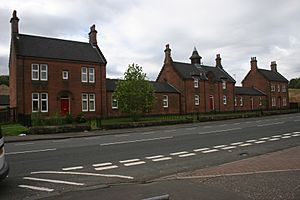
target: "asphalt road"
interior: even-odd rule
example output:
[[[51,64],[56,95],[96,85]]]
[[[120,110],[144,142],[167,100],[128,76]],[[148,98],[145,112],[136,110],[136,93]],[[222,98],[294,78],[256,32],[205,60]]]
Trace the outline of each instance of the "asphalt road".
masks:
[[[221,164],[296,146],[300,145],[300,114],[292,114],[259,118],[243,119],[193,124],[134,129],[121,134],[57,140],[31,141],[6,144],[7,159],[10,164],[10,173],[8,178],[0,184],[0,199],[35,199],[53,196],[57,198],[64,194],[98,188],[104,188],[110,185],[118,185],[122,183],[143,183],[161,177],[173,174]]]

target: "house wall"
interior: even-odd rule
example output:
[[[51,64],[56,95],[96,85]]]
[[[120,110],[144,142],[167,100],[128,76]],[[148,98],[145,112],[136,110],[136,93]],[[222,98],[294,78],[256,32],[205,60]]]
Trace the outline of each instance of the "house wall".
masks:
[[[236,99],[237,103],[235,106],[235,110],[238,111],[240,111],[245,110],[243,111],[266,109],[266,101],[267,97],[265,96],[260,96],[242,95],[236,95]],[[240,103],[240,99],[242,98],[243,100],[243,104],[241,107]],[[252,108],[252,104],[251,97],[253,100],[253,106]],[[261,104],[260,106],[260,102],[261,100]]]

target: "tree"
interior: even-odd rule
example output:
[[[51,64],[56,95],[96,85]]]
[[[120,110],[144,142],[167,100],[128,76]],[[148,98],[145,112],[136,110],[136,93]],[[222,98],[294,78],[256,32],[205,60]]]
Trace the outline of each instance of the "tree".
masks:
[[[289,88],[295,88],[300,89],[300,78],[294,78],[290,80],[289,83]]]
[[[0,85],[4,84],[5,85],[9,86],[9,76],[7,75],[1,75],[0,78]]]
[[[119,108],[121,112],[126,113],[133,117],[134,120],[137,120],[139,116],[143,113],[150,112],[153,106],[155,99],[153,86],[146,79],[146,73],[143,73],[142,69],[143,68],[134,63],[131,65],[129,65],[127,70],[124,74],[124,79],[122,79],[117,82],[117,86],[115,91],[112,96],[117,99]]]

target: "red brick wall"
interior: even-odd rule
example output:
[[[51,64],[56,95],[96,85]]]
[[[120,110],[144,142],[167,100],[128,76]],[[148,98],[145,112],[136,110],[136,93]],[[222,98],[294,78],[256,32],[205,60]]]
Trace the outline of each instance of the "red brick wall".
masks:
[[[239,111],[240,110],[256,110],[265,109],[266,107],[266,96],[258,96],[240,95],[236,95],[237,105],[236,103],[235,110]],[[243,104],[241,107],[240,102],[240,98],[244,99],[243,100]],[[251,97],[253,100],[253,106],[252,108],[252,104]],[[260,106],[260,99],[261,98],[262,103]]]

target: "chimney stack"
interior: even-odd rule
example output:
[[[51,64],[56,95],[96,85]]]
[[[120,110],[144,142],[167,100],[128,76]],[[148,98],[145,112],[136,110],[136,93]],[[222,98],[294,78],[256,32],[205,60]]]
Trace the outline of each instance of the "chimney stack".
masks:
[[[97,46],[97,30],[95,28],[95,24],[94,24],[90,27],[89,38],[89,43],[93,45],[93,46]]]
[[[276,72],[277,72],[277,66],[276,61],[272,61],[270,67],[271,67],[271,71]]]
[[[164,63],[166,64],[170,64],[172,62],[171,53],[171,49],[169,48],[169,44],[166,44],[166,49],[164,50],[165,54],[165,58]]]
[[[200,56],[199,55],[197,50],[195,46],[194,49],[192,53],[192,54],[191,58],[190,56],[191,64],[201,64],[201,61],[202,57]]]
[[[221,62],[221,59],[220,54],[216,54],[216,60],[215,58],[216,63],[216,67],[218,67],[222,69],[223,69]]]
[[[11,28],[11,33],[13,36],[17,36],[19,33],[19,29],[18,25],[19,19],[17,16],[17,14],[16,10],[14,10],[12,16],[11,20],[10,18]]]
[[[257,62],[256,57],[251,57],[251,62],[250,60],[251,65],[251,69],[252,71],[256,71],[258,69],[257,64]]]

